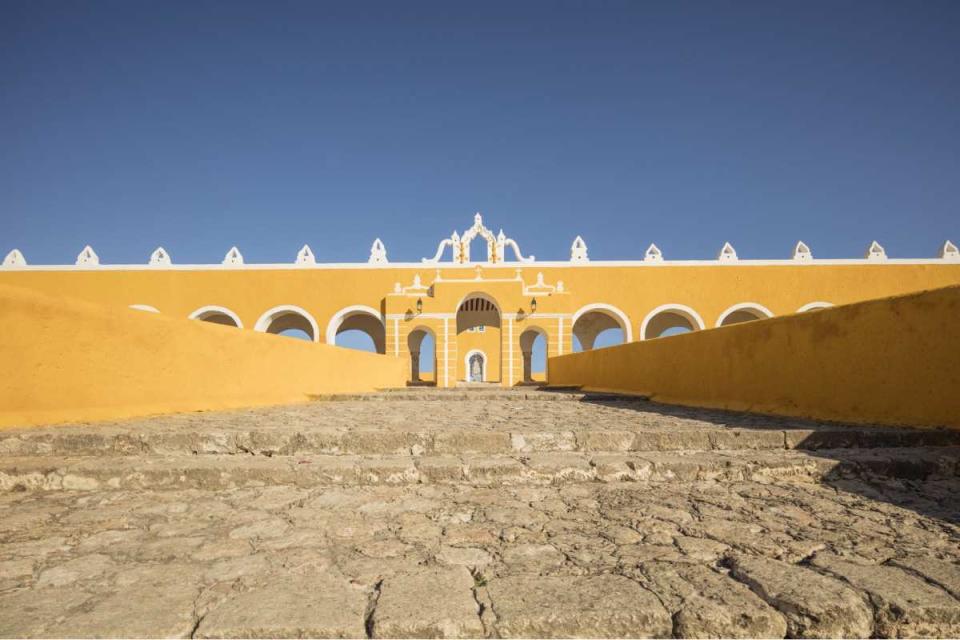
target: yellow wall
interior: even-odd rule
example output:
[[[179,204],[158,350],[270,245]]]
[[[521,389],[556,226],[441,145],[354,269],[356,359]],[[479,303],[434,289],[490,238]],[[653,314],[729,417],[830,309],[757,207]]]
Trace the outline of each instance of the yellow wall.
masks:
[[[410,366],[406,359],[360,352],[158,314],[116,308],[0,285],[0,361],[5,369],[0,382],[0,426],[111,419],[165,412],[220,409],[302,401],[317,393],[367,391],[377,388],[403,386]]]
[[[581,385],[588,389],[639,393],[663,402],[862,423],[960,427],[960,287],[955,286],[828,309],[557,357],[548,360],[551,385]]]

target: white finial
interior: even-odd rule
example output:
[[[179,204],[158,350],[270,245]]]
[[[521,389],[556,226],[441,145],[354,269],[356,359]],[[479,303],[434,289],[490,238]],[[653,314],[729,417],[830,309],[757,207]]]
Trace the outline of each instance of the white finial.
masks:
[[[877,241],[873,241],[867,250],[865,257],[867,260],[878,261],[886,260],[887,256],[885,250]]]
[[[475,225],[482,226],[482,216],[480,212],[476,212],[474,217]]]
[[[297,255],[295,263],[298,264],[309,264],[311,265],[316,264],[315,256],[309,246],[305,244],[300,250]]]
[[[793,250],[792,258],[794,261],[807,262],[813,259],[812,253],[809,247],[803,241],[798,241]]]
[[[570,262],[587,262],[589,261],[586,243],[579,234],[574,240],[571,246],[571,255]]]
[[[951,261],[960,261],[960,251],[956,245],[948,239],[942,247],[939,254],[939,257],[944,260]]]
[[[170,256],[163,247],[158,247],[151,255],[149,259],[149,265],[154,266],[169,266],[172,262]]]
[[[369,260],[368,261],[369,264],[386,264],[388,261],[385,246],[379,238],[376,238],[371,247]]]
[[[661,251],[655,244],[651,243],[651,244],[646,251],[644,259],[645,262],[663,262],[663,256]]]
[[[420,274],[418,272],[414,277],[412,288],[417,289],[423,288]]]
[[[393,290],[395,294],[401,294],[402,292],[402,287],[400,282],[395,282],[394,289],[395,290]]]
[[[559,293],[563,293],[564,291],[564,285],[563,281],[558,281],[556,287],[556,292]]]
[[[4,266],[26,266],[27,263],[22,253],[17,249],[12,249],[6,256],[2,264]]]
[[[243,265],[244,261],[243,257],[239,250],[235,245],[227,252],[221,264],[228,265]]]
[[[738,257],[736,252],[732,245],[728,242],[726,242],[721,249],[716,259],[721,262],[730,262],[737,261]]]
[[[92,266],[99,265],[99,258],[90,245],[86,245],[77,257],[75,265],[82,266]]]

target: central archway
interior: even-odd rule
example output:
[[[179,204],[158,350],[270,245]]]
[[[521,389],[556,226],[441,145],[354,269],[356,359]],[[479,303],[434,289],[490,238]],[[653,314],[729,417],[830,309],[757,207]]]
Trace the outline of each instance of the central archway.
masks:
[[[575,352],[579,343],[579,350],[586,351],[592,350],[597,344],[597,338],[604,333],[604,347],[626,342],[631,342],[633,338],[630,322],[626,314],[621,310],[611,305],[602,303],[595,303],[584,306],[575,313],[572,318],[572,335],[575,340],[573,347]]]
[[[479,364],[481,371],[482,382],[499,382],[501,377],[502,350],[501,345],[501,313],[499,305],[494,298],[484,292],[473,292],[463,297],[457,307],[456,320],[457,352],[464,354],[481,354],[482,360]],[[470,381],[475,373],[473,365],[467,357],[458,358],[456,377],[458,381]]]
[[[357,348],[352,344],[342,343],[337,338],[348,332],[359,332],[368,336],[376,353],[386,354],[386,331],[380,314],[376,309],[363,305],[355,305],[345,308],[336,313],[328,323],[326,333],[326,344]]]

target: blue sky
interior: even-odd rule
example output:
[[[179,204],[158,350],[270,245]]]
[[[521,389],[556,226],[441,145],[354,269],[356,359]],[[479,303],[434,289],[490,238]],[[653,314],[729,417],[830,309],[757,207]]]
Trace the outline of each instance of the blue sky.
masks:
[[[894,257],[932,256],[947,237],[960,241],[960,2],[403,2],[58,2],[4,0],[0,11],[0,253],[18,246],[32,263],[68,263],[90,242],[105,262],[142,262],[161,243],[177,262],[218,262],[231,245],[238,245],[249,262],[291,262],[300,246],[309,242],[320,261],[365,260],[374,235],[384,238],[391,260],[415,260],[432,253],[440,237],[467,226],[478,209],[540,259],[565,259],[573,236],[583,234],[595,259],[637,259],[652,241],[670,258],[710,258],[729,239],[742,257],[787,257],[795,240],[804,239],[818,257],[858,257],[874,238]]]

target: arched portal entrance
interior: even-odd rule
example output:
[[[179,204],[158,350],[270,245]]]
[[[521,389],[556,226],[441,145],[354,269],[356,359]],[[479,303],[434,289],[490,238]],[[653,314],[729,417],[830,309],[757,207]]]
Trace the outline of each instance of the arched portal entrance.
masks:
[[[546,331],[539,327],[529,327],[520,336],[520,345],[523,361],[523,382],[546,381],[546,367],[548,347],[548,340]]]
[[[319,332],[317,324],[312,315],[303,308],[293,305],[281,305],[270,309],[261,316],[254,327],[256,331],[308,340],[316,343],[319,339]]]
[[[408,336],[407,340],[411,363],[411,372],[410,381],[414,383],[436,384],[436,341],[434,332],[427,327],[416,327]]]
[[[379,312],[371,307],[357,305],[343,309],[333,316],[328,324],[326,332],[326,340],[327,344],[374,351],[381,354],[386,352],[386,343],[385,328]],[[370,339],[368,344],[364,335]],[[372,349],[367,348],[372,342]]]
[[[608,346],[632,341],[632,335],[629,318],[619,309],[610,305],[598,303],[585,306],[575,313],[572,320],[572,335],[574,340],[573,351],[586,351],[591,350],[597,346]]]
[[[642,322],[640,332],[640,340],[662,337],[704,329],[705,325],[697,312],[688,306],[677,304],[669,304],[658,307],[649,313]]]
[[[482,382],[499,382],[501,377],[501,314],[499,306],[493,298],[486,293],[476,292],[465,296],[458,306],[456,317],[457,351],[462,354],[480,355],[481,359],[472,364],[466,356],[457,360],[457,381],[471,381],[475,376],[474,363],[479,364]]]

